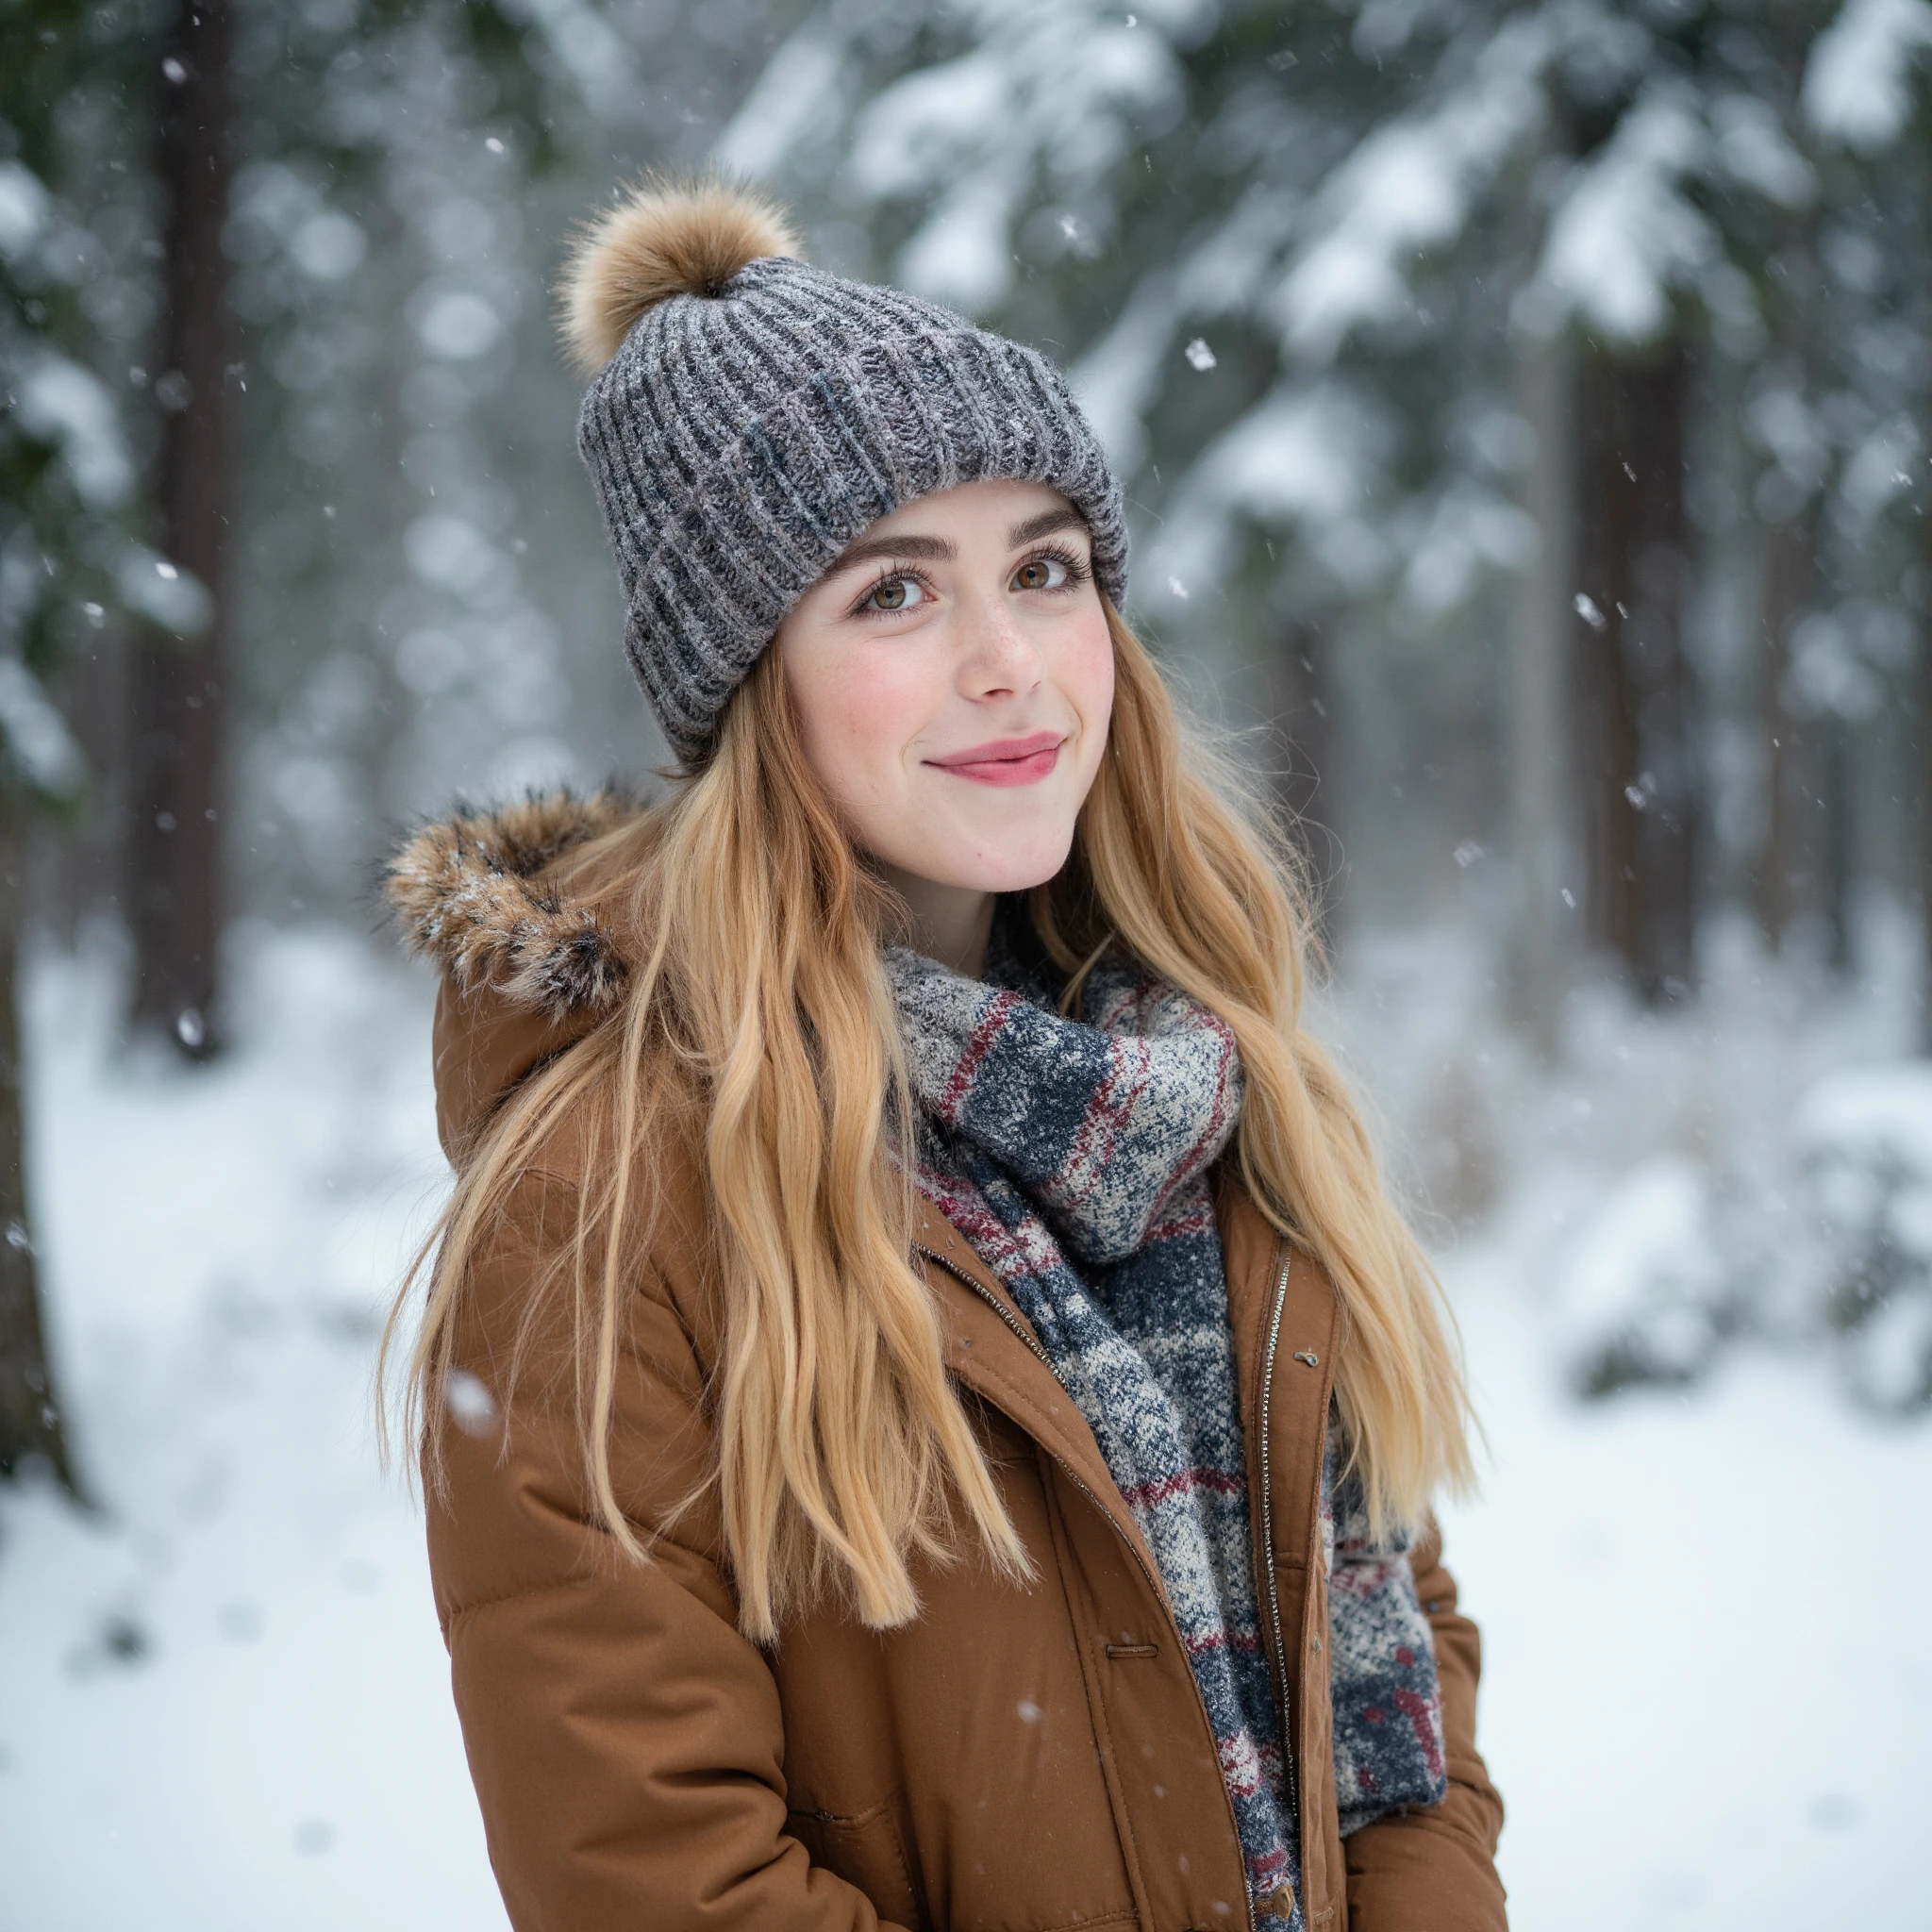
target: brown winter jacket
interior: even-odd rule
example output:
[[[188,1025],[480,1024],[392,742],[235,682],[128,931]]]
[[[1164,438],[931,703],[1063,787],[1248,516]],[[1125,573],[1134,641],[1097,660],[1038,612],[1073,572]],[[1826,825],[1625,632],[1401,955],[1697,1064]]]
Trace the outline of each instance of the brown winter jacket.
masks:
[[[1058,1932],[1077,1926],[1201,1932],[1250,1924],[1238,1836],[1206,1715],[1150,1554],[1081,1416],[1057,1382],[1014,1300],[941,1216],[926,1209],[918,1256],[940,1312],[946,1357],[1039,1579],[1028,1588],[996,1580],[976,1559],[920,1570],[918,1620],[881,1634],[831,1605],[789,1623],[769,1649],[741,1636],[712,1496],[666,1523],[713,1466],[709,1385],[721,1333],[701,1170],[690,1147],[662,1148],[651,1252],[639,1262],[617,1395],[612,1473],[626,1513],[654,1546],[642,1566],[616,1553],[588,1497],[567,1379],[542,1373],[568,1346],[560,1324],[510,1391],[502,1377],[536,1257],[571,1236],[577,1176],[567,1137],[518,1188],[507,1220],[475,1270],[459,1323],[458,1361],[504,1398],[500,1429],[446,1430],[447,1487],[429,1492],[429,1556],[460,1718],[495,1873],[518,1932],[869,1932],[876,1925],[969,1932]],[[1320,1459],[1340,1334],[1338,1304],[1321,1272],[1277,1239],[1236,1185],[1219,1191],[1267,1646],[1290,1712],[1310,1932],[1501,1932],[1507,1920],[1493,1857],[1503,1808],[1474,1743],[1478,1642],[1431,1535],[1413,1560],[1438,1649],[1450,1783],[1446,1800],[1339,1838],[1330,1744],[1325,1597],[1317,1517]],[[507,920],[491,989],[462,996],[445,980],[434,1023],[439,1124],[456,1154],[523,1075],[583,1033],[583,1009],[546,1019],[528,1000],[572,976],[554,945],[585,943],[574,914],[502,872],[478,881],[475,855],[417,842],[417,888],[398,891],[419,945],[448,958],[466,922]]]

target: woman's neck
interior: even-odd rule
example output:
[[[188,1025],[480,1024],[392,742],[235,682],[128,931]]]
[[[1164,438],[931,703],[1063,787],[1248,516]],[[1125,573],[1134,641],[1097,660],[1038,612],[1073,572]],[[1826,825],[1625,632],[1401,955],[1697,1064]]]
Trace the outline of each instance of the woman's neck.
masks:
[[[972,979],[983,977],[996,895],[977,889],[946,885],[917,877],[889,865],[879,864],[878,871],[905,901],[912,917],[908,941],[918,952]]]

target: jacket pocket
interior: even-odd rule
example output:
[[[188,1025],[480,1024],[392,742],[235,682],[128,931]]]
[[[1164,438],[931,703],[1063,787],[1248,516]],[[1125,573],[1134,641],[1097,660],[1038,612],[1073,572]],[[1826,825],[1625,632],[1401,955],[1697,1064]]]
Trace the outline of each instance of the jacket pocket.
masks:
[[[805,1845],[812,1864],[832,1872],[866,1894],[882,1919],[923,1932],[930,1932],[930,1922],[908,1853],[899,1820],[901,1794],[897,1791],[857,1814],[842,1814],[824,1809],[792,1810],[788,1813],[788,1829]]]

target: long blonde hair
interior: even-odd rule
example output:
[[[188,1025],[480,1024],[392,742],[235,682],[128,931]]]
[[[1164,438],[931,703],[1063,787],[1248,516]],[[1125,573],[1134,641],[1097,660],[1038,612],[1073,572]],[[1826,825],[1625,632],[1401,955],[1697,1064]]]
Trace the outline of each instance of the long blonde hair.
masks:
[[[867,1625],[888,1628],[917,1615],[913,1560],[949,1561],[973,1541],[1001,1574],[1031,1572],[946,1370],[929,1289],[912,1264],[911,1105],[879,940],[899,908],[860,860],[803,758],[775,651],[767,652],[725,709],[714,756],[663,802],[574,856],[572,873],[598,879],[649,941],[615,1012],[516,1091],[461,1158],[456,1188],[425,1256],[429,1293],[408,1367],[408,1424],[436,1480],[458,1313],[473,1261],[544,1144],[567,1131],[578,1181],[575,1225],[525,1305],[525,1343],[552,1293],[571,1304],[576,1399],[589,1485],[606,1528],[630,1557],[646,1556],[611,1481],[610,1439],[628,1271],[648,1244],[650,1149],[661,1134],[686,1132],[701,1146],[724,1335],[714,1376],[719,1515],[743,1630],[758,1641],[828,1587],[841,1591]],[[1306,924],[1289,850],[1265,818],[1230,798],[1226,774],[1185,743],[1176,709],[1153,660],[1109,607],[1117,684],[1108,744],[1062,873],[1029,894],[1029,913],[1076,1001],[1086,968],[1109,940],[1218,1013],[1238,1037],[1246,1097],[1231,1158],[1263,1217],[1327,1271],[1345,1312],[1336,1387],[1355,1461],[1377,1523],[1418,1520],[1438,1486],[1469,1478],[1468,1412],[1458,1357],[1432,1271],[1381,1181],[1367,1135],[1332,1064],[1300,1026]]]

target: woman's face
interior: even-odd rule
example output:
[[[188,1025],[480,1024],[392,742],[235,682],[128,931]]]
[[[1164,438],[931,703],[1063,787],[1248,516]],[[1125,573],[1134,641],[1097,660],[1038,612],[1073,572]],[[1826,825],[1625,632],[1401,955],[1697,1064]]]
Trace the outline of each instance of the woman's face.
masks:
[[[917,915],[953,917],[966,901],[1039,885],[1060,870],[1105,747],[1113,694],[1113,656],[1085,524],[1058,492],[1044,485],[1002,480],[969,483],[913,501],[872,525],[795,606],[776,633],[781,663],[808,761],[858,844],[909,900]]]

